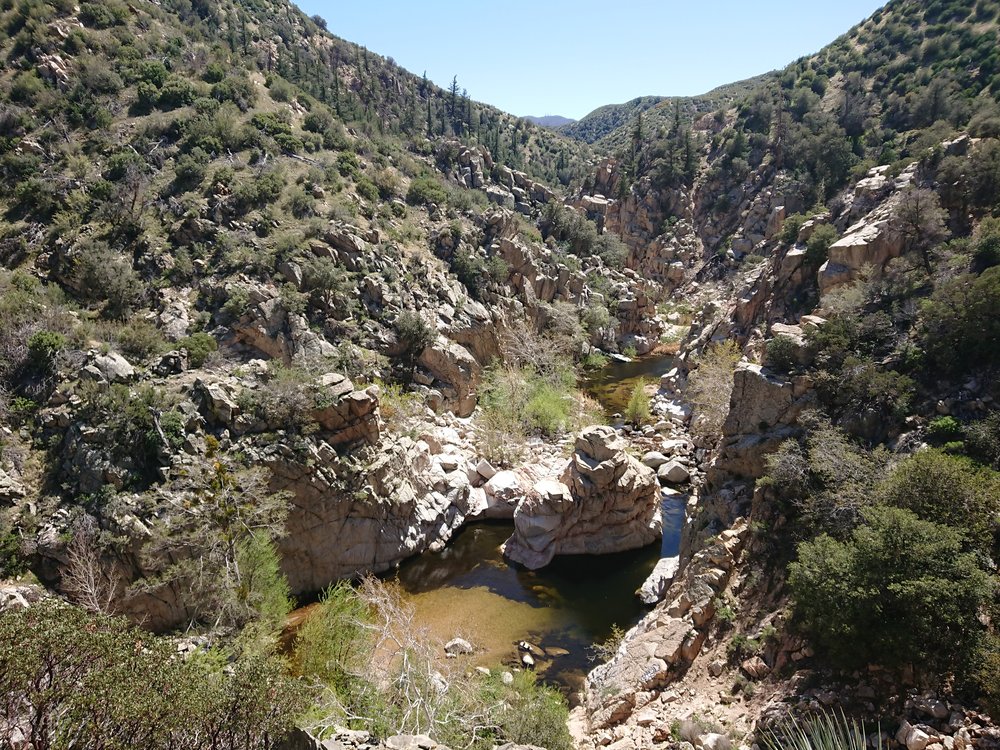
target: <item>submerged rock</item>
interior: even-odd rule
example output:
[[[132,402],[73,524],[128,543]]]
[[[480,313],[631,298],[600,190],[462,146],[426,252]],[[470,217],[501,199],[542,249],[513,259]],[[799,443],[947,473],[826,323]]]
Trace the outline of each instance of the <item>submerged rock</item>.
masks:
[[[556,554],[604,554],[643,547],[659,537],[661,530],[659,485],[654,471],[629,454],[624,440],[611,427],[595,426],[584,430],[576,440],[576,451],[559,477],[540,480],[514,510],[515,531],[504,547],[504,553],[509,559],[533,569],[547,565]]]

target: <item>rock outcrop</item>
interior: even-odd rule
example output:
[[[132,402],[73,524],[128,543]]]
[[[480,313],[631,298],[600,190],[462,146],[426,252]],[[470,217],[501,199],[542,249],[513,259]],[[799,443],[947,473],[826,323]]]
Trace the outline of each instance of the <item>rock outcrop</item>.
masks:
[[[723,427],[723,436],[715,459],[708,472],[710,485],[718,485],[731,476],[754,478],[762,476],[765,469],[764,458],[784,440],[795,434],[797,416],[814,401],[809,379],[801,375],[787,380],[757,364],[741,361],[734,372],[734,385],[730,403],[730,410]]]
[[[536,483],[529,494],[518,505],[514,512],[515,531],[504,547],[504,553],[510,559],[533,569],[543,567],[557,554],[601,554],[638,548],[654,541],[660,534],[660,491],[655,472],[627,453],[625,441],[610,427],[596,426],[585,429],[576,440],[576,450],[559,479],[547,478]]]
[[[662,602],[634,628],[627,635],[610,661],[595,668],[588,676],[586,687],[586,705],[592,729],[614,726],[627,720],[659,697],[658,692],[681,674],[700,652],[715,614],[715,598],[725,589],[742,550],[747,527],[745,520],[719,535],[716,541],[699,550],[673,580]],[[651,728],[645,743],[638,746],[649,746],[653,736]]]

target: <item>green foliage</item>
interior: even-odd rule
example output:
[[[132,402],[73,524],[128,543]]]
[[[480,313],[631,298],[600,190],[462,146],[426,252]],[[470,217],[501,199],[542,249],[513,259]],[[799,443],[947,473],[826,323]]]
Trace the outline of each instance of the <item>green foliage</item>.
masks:
[[[829,248],[838,238],[838,234],[836,230],[832,225],[826,224],[817,225],[806,244],[806,261],[813,266],[818,267],[827,260]]]
[[[928,435],[936,444],[951,442],[961,439],[962,434],[962,428],[960,423],[952,416],[937,417],[928,424]]]
[[[788,439],[766,458],[767,474],[760,482],[772,486],[778,497],[788,501],[799,512],[802,525],[812,534],[825,533],[843,539],[861,520],[863,512],[873,503],[871,487],[881,479],[887,460],[884,450],[867,451],[848,438],[846,434],[822,419],[811,425],[803,443]],[[803,418],[805,424],[815,421],[808,416]]]
[[[407,191],[406,199],[408,203],[415,205],[428,205],[432,204],[441,205],[447,201],[447,193],[445,189],[437,179],[430,177],[418,177],[412,181]]]
[[[218,350],[218,344],[212,335],[204,332],[197,332],[189,336],[181,339],[177,341],[178,348],[187,349],[189,362],[192,367],[202,367],[212,353]]]
[[[966,458],[949,455],[939,450],[923,450],[907,458],[894,467],[877,488],[876,493],[883,503],[911,511],[919,518],[965,530],[970,541],[987,555],[991,552],[996,534],[998,513],[1000,509],[1000,474],[989,469],[976,467]]]
[[[365,702],[367,693],[371,688],[364,679],[365,667],[374,650],[374,633],[371,627],[373,618],[368,606],[349,583],[342,581],[331,586],[322,594],[319,604],[296,632],[294,644],[294,669],[299,674],[316,678],[335,691],[348,710],[357,702]]]
[[[766,362],[769,367],[777,371],[787,373],[795,367],[797,347],[794,340],[790,337],[785,335],[777,335],[768,341],[766,347]]]
[[[918,333],[923,348],[933,364],[950,374],[958,374],[974,368],[1000,366],[1000,317],[994,313],[1000,306],[1000,267],[987,268],[980,276],[965,274],[943,282],[923,304],[921,312],[921,324]]]
[[[787,216],[781,230],[780,239],[785,245],[790,246],[796,244],[800,229],[807,219],[805,215],[796,213]]]
[[[79,250],[76,261],[76,277],[83,299],[100,304],[102,315],[112,319],[123,320],[139,302],[145,292],[144,285],[127,257],[113,250],[104,242],[94,241],[84,244]]]
[[[66,345],[66,339],[64,335],[55,331],[42,330],[33,334],[28,341],[29,362],[37,369],[43,371],[48,371],[52,368],[57,355]]]
[[[687,395],[696,412],[692,427],[701,434],[718,434],[728,413],[733,386],[733,375],[736,365],[742,356],[742,352],[737,342],[733,340],[711,343],[697,360],[698,366],[689,379]]]
[[[948,527],[919,519],[911,512],[895,508],[873,508],[866,512],[867,524],[856,529],[844,543],[825,535],[799,545],[799,559],[789,567],[789,584],[793,599],[795,618],[817,647],[836,664],[848,670],[875,662],[896,670],[911,665],[936,676],[970,663],[983,631],[977,612],[994,595],[991,580],[977,565],[975,556],[962,551],[962,533]]]
[[[994,411],[985,418],[969,424],[965,431],[965,446],[969,455],[986,464],[991,465],[996,469],[1000,469],[1000,412]]]
[[[280,558],[272,540],[264,533],[255,533],[246,537],[237,544],[234,560],[240,572],[239,584],[235,593],[237,601],[247,610],[246,618],[254,623],[256,627],[267,633],[280,631],[293,605],[287,580],[280,568]]]
[[[844,712],[825,711],[805,722],[790,718],[766,733],[762,744],[769,750],[866,750],[868,746],[866,728],[862,722],[847,719]]]
[[[634,425],[639,426],[649,421],[650,415],[649,398],[645,393],[647,382],[645,378],[640,378],[634,385],[624,412],[624,417],[626,421]]]
[[[397,318],[394,324],[398,341],[402,349],[401,356],[404,362],[411,366],[415,364],[421,353],[434,342],[437,336],[436,331],[418,314],[405,309]]]
[[[0,579],[14,579],[27,572],[27,561],[21,551],[21,539],[15,530],[10,527],[4,519],[0,517]]]
[[[123,619],[91,616],[76,608],[47,600],[24,610],[10,610],[0,615],[0,713],[21,719],[32,747],[84,746],[118,749],[141,747],[153,750],[182,747],[197,750],[265,750],[294,727],[292,722],[303,705],[303,694],[296,682],[284,676],[281,662],[273,657],[244,657],[223,670],[206,659],[180,660],[168,642],[130,625]]]

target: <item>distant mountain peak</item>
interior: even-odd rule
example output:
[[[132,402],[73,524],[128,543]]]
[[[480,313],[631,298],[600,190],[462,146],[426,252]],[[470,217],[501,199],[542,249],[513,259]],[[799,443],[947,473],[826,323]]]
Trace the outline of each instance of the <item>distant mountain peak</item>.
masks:
[[[557,128],[577,122],[576,120],[557,115],[545,115],[543,116],[525,116],[524,119],[538,126],[550,128]]]

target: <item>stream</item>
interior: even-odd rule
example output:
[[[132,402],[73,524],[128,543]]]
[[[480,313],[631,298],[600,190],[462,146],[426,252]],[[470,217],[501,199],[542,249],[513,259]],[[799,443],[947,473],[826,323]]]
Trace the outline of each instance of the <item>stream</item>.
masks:
[[[443,551],[423,553],[403,563],[395,575],[415,613],[415,621],[440,642],[463,636],[478,648],[470,658],[470,666],[492,666],[517,663],[517,641],[525,640],[544,649],[546,656],[537,660],[536,669],[545,680],[572,692],[580,689],[585,674],[593,666],[592,645],[607,640],[615,626],[628,630],[648,611],[634,594],[660,558],[678,555],[686,497],[663,498],[663,541],[638,550],[603,556],[559,556],[547,567],[534,572],[506,562],[498,549],[514,530],[511,522],[482,522],[462,529]],[[611,414],[622,411],[635,384],[641,377],[654,382],[674,366],[674,357],[653,357],[625,363],[613,362],[584,381],[583,387]]]
[[[592,397],[600,403],[608,417],[624,412],[634,387],[640,379],[645,379],[647,383],[658,385],[660,378],[675,366],[676,360],[672,355],[637,358],[627,362],[610,361],[607,365],[586,375],[581,384],[583,389]]]
[[[661,557],[677,557],[684,520],[686,495],[673,495],[662,498],[663,540],[638,550],[599,556],[558,556],[547,566],[535,572],[504,561],[499,548],[513,532],[512,521],[481,522],[465,527],[439,552],[425,552],[402,563],[396,572],[385,576],[399,583],[405,601],[414,609],[414,623],[441,645],[455,637],[465,638],[477,648],[473,655],[462,657],[469,666],[518,665],[518,641],[526,641],[543,649],[545,657],[536,657],[536,670],[542,678],[571,694],[580,689],[586,674],[594,664],[593,646],[607,641],[616,626],[625,631],[649,611],[634,594]],[[600,403],[609,416],[622,411],[635,384],[641,377],[654,382],[673,367],[674,359],[668,356],[647,358],[626,363],[613,362],[587,378],[582,385]],[[307,617],[311,607],[303,607],[292,614],[288,624],[293,627]]]

